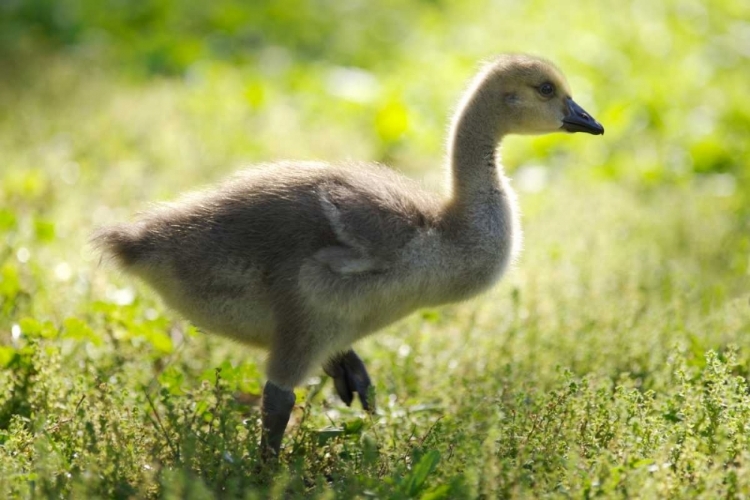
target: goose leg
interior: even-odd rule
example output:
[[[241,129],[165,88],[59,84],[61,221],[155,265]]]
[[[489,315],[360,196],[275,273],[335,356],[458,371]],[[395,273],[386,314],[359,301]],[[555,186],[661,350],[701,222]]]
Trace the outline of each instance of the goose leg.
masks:
[[[294,405],[296,400],[296,397],[293,391],[279,387],[269,380],[264,387],[261,411],[262,415],[261,456],[264,461],[278,457],[280,450],[282,439]]]
[[[353,400],[355,392],[357,393],[364,410],[370,412],[374,411],[374,399],[370,394],[370,390],[372,386],[370,378],[362,361],[352,349],[329,360],[324,366],[324,371],[333,378],[334,383],[337,393],[346,405],[350,406]]]

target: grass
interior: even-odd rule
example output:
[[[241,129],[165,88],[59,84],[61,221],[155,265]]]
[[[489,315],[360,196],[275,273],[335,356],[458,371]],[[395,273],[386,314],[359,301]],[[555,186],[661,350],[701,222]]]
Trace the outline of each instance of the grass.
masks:
[[[578,186],[563,180],[536,194],[521,197],[526,208],[527,249],[516,270],[494,292],[469,303],[420,313],[363,342],[360,348],[376,381],[379,412],[372,418],[338,403],[329,384],[316,377],[298,391],[299,401],[284,449],[282,473],[272,478],[257,472],[258,400],[261,385],[260,354],[199,333],[165,311],[145,289],[119,288],[107,295],[107,287],[133,284],[89,262],[75,267],[91,283],[80,313],[43,322],[22,314],[13,325],[2,378],[0,486],[7,496],[140,497],[193,498],[270,496],[420,498],[559,496],[740,497],[750,489],[747,443],[750,400],[747,389],[749,352],[743,345],[750,319],[744,276],[735,273],[726,255],[736,242],[726,217],[732,200],[696,189],[663,189],[645,198],[613,185]],[[690,197],[692,203],[678,211],[670,208]]]
[[[608,128],[604,138],[573,136],[508,139],[503,153],[524,209],[525,249],[514,270],[493,291],[467,303],[418,312],[357,346],[375,382],[379,411],[372,417],[341,404],[321,372],[300,389],[278,472],[263,470],[258,461],[259,399],[263,378],[263,353],[199,332],[165,308],[147,288],[101,264],[85,242],[95,226],[125,220],[145,205],[217,179],[248,162],[278,158],[373,159],[388,161],[433,187],[443,179],[438,165],[446,116],[478,54],[466,48],[471,40],[490,41],[483,30],[463,39],[478,4],[470,2],[450,27],[432,11],[420,19],[434,45],[410,37],[402,54],[357,76],[379,82],[374,96],[345,97],[332,82],[353,76],[332,62],[286,61],[276,48],[262,57],[281,58],[263,69],[208,60],[194,65],[184,78],[130,79],[88,54],[32,55],[23,69],[0,83],[0,235],[0,463],[0,496],[7,498],[534,498],[541,497],[740,498],[750,495],[749,294],[750,243],[746,156],[749,141],[739,135],[750,119],[742,91],[746,73],[714,54],[729,43],[718,34],[736,25],[744,7],[727,2],[714,7],[705,27],[710,44],[685,19],[665,28],[674,50],[693,57],[664,76],[658,54],[643,54],[641,30],[632,42],[610,24],[593,28],[590,36],[612,35],[607,45],[582,49],[596,64],[562,56],[578,97]],[[621,12],[612,18],[650,33],[653,27]],[[443,49],[460,38],[464,57],[445,56]],[[530,19],[556,17],[535,8],[523,14]],[[421,59],[408,56],[418,42],[428,45]],[[529,42],[542,53],[545,36],[534,33]],[[567,42],[554,50],[566,55],[577,42]],[[711,73],[695,84],[695,67]],[[485,23],[504,22],[494,10]]]

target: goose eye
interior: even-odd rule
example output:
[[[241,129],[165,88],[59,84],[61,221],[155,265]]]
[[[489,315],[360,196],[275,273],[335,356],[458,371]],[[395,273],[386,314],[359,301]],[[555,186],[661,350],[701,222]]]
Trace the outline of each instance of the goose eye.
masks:
[[[545,97],[549,97],[553,95],[555,91],[555,88],[553,84],[549,83],[544,83],[539,87],[539,91],[541,95]]]

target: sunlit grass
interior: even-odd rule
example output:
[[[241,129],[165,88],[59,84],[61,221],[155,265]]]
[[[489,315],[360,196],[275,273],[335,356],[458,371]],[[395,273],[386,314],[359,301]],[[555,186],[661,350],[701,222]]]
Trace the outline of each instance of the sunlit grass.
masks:
[[[745,383],[749,356],[742,346],[750,321],[744,278],[724,256],[734,250],[729,200],[697,189],[662,188],[650,196],[637,195],[615,185],[554,182],[539,193],[521,195],[526,215],[526,251],[515,269],[499,287],[476,301],[417,314],[362,343],[361,350],[376,381],[380,412],[372,419],[339,404],[328,385],[319,390],[320,378],[301,389],[284,457],[290,471],[275,481],[289,491],[308,494],[333,489],[342,497],[366,490],[389,498],[431,491],[439,498],[541,494],[627,494],[634,489],[648,496],[688,496],[747,488],[744,428],[750,409]],[[87,297],[74,299],[79,310],[64,321],[42,322],[61,302],[46,296],[34,320],[27,311],[16,312],[4,379],[4,488],[23,494],[61,491],[143,496],[196,489],[221,496],[274,487],[252,472],[257,465],[258,409],[233,402],[232,393],[259,394],[262,354],[194,331],[165,311],[146,289],[80,258],[71,263],[77,276],[89,283]],[[31,272],[27,279],[60,291],[69,287]],[[408,470],[423,460],[428,471],[422,484]],[[693,202],[682,211],[673,208],[687,198]],[[726,482],[727,466],[734,480]]]

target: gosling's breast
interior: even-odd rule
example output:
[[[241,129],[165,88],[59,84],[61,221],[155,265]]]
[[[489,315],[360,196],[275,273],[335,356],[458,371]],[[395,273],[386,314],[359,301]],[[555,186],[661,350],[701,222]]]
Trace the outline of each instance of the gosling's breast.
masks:
[[[464,300],[485,291],[499,281],[518,256],[522,245],[522,233],[515,203],[515,195],[506,193],[481,206],[476,207],[457,230],[443,234],[441,245],[437,245],[440,253],[439,265],[435,266],[434,273],[435,279],[443,281],[435,287],[443,291],[443,302]]]

